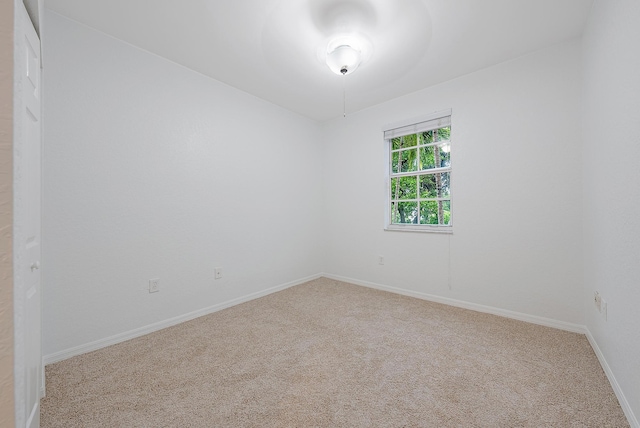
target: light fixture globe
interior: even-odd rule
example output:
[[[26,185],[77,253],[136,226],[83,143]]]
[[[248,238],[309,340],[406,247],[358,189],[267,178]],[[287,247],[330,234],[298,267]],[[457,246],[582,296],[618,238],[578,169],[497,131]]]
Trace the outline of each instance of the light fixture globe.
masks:
[[[343,44],[336,47],[331,51],[327,53],[326,63],[333,72],[339,75],[343,75],[350,74],[357,69],[361,62],[362,58],[361,52],[357,49],[347,44]]]

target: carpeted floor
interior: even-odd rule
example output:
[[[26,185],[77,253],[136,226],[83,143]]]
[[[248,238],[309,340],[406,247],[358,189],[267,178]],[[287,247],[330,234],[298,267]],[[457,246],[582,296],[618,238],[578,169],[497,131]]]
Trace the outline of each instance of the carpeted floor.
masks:
[[[625,427],[629,426],[601,366],[584,336],[545,327],[379,291],[323,278],[123,343],[47,366],[47,396],[42,402],[41,427],[497,427]]]

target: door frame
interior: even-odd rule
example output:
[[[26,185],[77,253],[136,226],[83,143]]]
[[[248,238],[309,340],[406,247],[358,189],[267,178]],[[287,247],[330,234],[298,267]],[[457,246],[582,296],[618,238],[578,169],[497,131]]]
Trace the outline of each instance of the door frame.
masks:
[[[14,354],[13,283],[13,212],[12,208],[13,194],[13,131],[15,115],[12,102],[0,102],[0,272],[0,426],[15,426],[14,369]],[[15,6],[13,2],[0,2],[0,100],[12,100],[15,88],[14,79],[14,60]]]
[[[28,219],[22,190],[26,181],[23,167],[26,138],[23,122],[25,108],[24,95],[21,78],[25,74],[24,41],[24,34],[29,30],[27,26],[35,27],[32,19],[28,14],[23,0],[14,0],[14,58],[13,125],[13,267],[14,366],[15,427],[25,427],[28,421],[26,395],[26,364],[27,360],[25,339],[26,322],[25,315],[26,311],[24,295],[27,284],[24,273],[28,262],[24,246],[24,235]],[[40,396],[43,396],[43,388],[44,368],[41,363],[42,377],[39,382]],[[42,107],[40,111],[40,143],[42,148]],[[30,427],[37,427],[39,418],[36,414],[36,424]],[[40,88],[42,88],[42,76],[40,72]],[[43,9],[39,8],[38,13]]]

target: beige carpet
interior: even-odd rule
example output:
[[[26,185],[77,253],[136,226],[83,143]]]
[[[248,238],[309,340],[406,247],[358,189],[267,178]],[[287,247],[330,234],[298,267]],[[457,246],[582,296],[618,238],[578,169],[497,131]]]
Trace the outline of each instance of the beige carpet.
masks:
[[[43,400],[41,427],[489,427],[629,427],[602,368],[584,336],[481,313],[450,307],[322,278],[287,290],[151,334],[46,367],[47,397]]]

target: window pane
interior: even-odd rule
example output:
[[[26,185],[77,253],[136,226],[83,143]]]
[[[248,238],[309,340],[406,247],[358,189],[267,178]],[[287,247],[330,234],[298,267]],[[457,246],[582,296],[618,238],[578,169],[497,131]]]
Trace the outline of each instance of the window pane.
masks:
[[[441,201],[442,206],[443,214],[442,224],[447,225],[451,224],[450,223],[451,209],[451,204],[450,200],[446,201]]]
[[[417,181],[418,177],[414,176],[405,177],[392,178],[391,183],[391,189],[392,199],[417,199]]]
[[[420,198],[441,198],[450,196],[450,175],[449,171],[444,173],[439,173],[419,176]]]
[[[402,172],[410,172],[417,171],[417,150],[406,150],[408,151],[402,152],[403,156],[402,165],[403,169]]]
[[[450,197],[450,172],[444,172],[446,173],[435,174],[436,178],[436,185],[439,186],[440,192],[438,193],[438,197]],[[437,182],[439,177],[439,183]]]
[[[416,134],[408,135],[391,139],[391,144],[392,150],[396,150],[404,148],[415,147],[418,143],[418,137]]]
[[[450,200],[444,201],[420,201],[420,224],[449,225],[451,213]]]
[[[398,161],[400,158],[400,152],[394,152],[396,153],[392,153],[391,164],[392,173],[398,173],[400,168]]]
[[[436,164],[435,162],[434,147],[430,146],[431,147],[422,147],[419,149],[420,153],[420,170],[424,170],[434,168]]]
[[[419,166],[420,170],[425,170],[437,167],[450,167],[450,143],[446,143],[438,146],[420,147],[420,164]]]
[[[434,131],[432,130],[433,131],[422,132],[420,135],[420,144],[429,144],[434,142]]]
[[[440,142],[438,141],[450,140],[451,127],[446,127],[442,128],[441,128],[434,131],[435,136],[434,134],[435,141]]]
[[[417,202],[397,202],[392,204],[392,223],[399,224],[406,224],[417,223]]]
[[[438,224],[438,205],[437,201],[422,201],[420,204],[420,224]]]
[[[408,150],[404,151],[392,153],[392,173],[407,172],[411,172],[416,171],[417,165],[416,150]]]
[[[446,143],[438,146],[436,146],[436,155],[438,158],[435,163],[439,165],[439,167],[450,167],[450,147],[451,147],[449,142]]]
[[[417,135],[413,134],[411,135],[407,135],[399,138],[402,140],[402,148],[414,147],[417,146]]]
[[[437,198],[437,192],[435,175],[425,175],[419,177],[420,189],[420,198]]]

